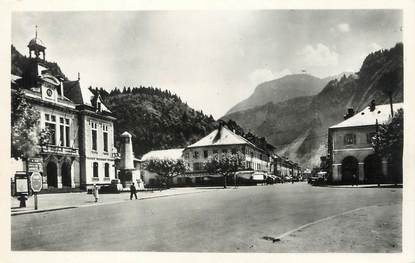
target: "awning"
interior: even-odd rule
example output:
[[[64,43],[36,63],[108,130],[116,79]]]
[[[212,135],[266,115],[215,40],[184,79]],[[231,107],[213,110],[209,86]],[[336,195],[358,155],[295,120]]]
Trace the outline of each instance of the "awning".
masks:
[[[265,180],[266,176],[266,174],[262,173],[254,173],[251,178],[252,180],[261,181]]]
[[[254,171],[240,171],[236,173],[236,176],[239,178],[241,178],[249,180],[251,179],[253,172]]]

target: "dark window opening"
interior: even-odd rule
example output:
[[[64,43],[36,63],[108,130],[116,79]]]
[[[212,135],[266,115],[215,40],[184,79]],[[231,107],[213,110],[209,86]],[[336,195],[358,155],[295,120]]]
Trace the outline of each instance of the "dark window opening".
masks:
[[[67,147],[70,147],[70,127],[66,126],[65,128],[66,144]]]
[[[104,152],[108,152],[108,133],[106,132],[103,133],[104,147]]]
[[[105,177],[109,177],[109,164],[107,163],[105,163]]]
[[[95,162],[93,164],[93,177],[98,177],[98,164],[99,163]]]
[[[64,141],[65,140],[64,133],[64,128],[66,128],[62,125],[60,125],[60,146],[65,146]]]
[[[92,130],[92,150],[95,150],[96,152],[97,148],[97,132],[96,130]]]

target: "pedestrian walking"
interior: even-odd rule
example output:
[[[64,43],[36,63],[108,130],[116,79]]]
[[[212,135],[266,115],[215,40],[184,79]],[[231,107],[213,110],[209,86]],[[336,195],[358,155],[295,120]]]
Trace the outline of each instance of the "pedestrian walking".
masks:
[[[135,184],[133,181],[130,187],[130,199],[131,201],[134,194],[135,198],[135,199],[139,199],[137,197]]]
[[[92,193],[95,199],[95,202],[98,202],[99,198],[99,190],[97,185],[95,183],[93,186]]]
[[[358,178],[356,174],[354,172],[352,175],[352,186],[356,185],[357,187],[358,185]]]

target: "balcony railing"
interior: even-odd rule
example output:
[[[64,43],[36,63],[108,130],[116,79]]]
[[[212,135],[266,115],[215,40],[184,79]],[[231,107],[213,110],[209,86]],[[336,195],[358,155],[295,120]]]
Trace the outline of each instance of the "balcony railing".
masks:
[[[121,158],[121,154],[119,153],[112,153],[111,155],[112,157],[118,159],[116,158]]]
[[[45,146],[41,146],[41,151],[44,153],[55,153],[73,155],[79,155],[79,151],[78,148],[74,148],[62,146],[52,145],[43,145]]]

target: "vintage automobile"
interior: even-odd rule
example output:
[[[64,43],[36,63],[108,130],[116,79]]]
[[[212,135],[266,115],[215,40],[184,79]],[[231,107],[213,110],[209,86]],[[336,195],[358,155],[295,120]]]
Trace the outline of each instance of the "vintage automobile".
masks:
[[[312,185],[323,185],[327,183],[327,172],[321,171],[317,173],[316,173],[309,178],[309,183]]]

